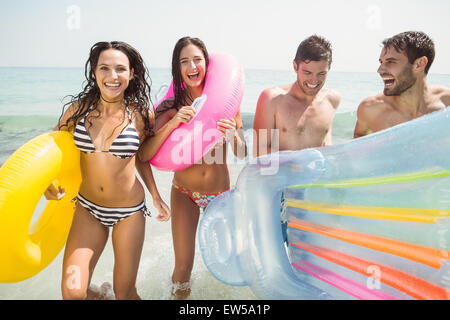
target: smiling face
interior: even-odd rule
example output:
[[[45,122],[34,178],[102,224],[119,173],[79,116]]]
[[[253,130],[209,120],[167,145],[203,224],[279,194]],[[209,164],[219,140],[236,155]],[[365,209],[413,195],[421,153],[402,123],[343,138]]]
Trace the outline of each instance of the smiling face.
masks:
[[[194,88],[203,87],[203,84],[206,72],[206,62],[203,53],[200,48],[193,44],[189,44],[182,49],[180,55],[180,59],[179,59],[181,75],[185,84],[189,88]]]
[[[397,52],[394,48],[388,47],[382,50],[379,61],[380,65],[378,71],[384,82],[384,95],[389,96],[398,96],[413,86],[417,79],[413,72],[413,65],[408,61],[408,57],[403,52]]]
[[[297,74],[297,83],[300,88],[305,94],[309,96],[313,96],[317,94],[323,86],[324,86],[329,69],[329,62],[326,60],[321,60],[319,61],[308,61],[310,62],[301,61],[297,64],[294,60],[294,69]]]
[[[104,99],[108,101],[116,101],[124,98],[124,93],[129,83],[133,76],[133,69],[130,69],[130,65],[128,57],[122,51],[114,49],[103,50],[100,54],[97,65],[95,69],[95,74],[96,82]]]

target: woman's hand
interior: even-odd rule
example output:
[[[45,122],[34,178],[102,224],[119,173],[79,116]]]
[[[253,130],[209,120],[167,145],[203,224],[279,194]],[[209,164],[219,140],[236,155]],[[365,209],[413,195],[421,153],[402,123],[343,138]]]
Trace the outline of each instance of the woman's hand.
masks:
[[[222,134],[225,140],[230,143],[233,150],[234,155],[239,159],[244,159],[247,155],[247,149],[242,129],[242,122],[241,117],[239,111],[237,117],[228,119],[220,119],[217,123],[217,128]]]
[[[157,220],[162,221],[167,221],[170,219],[171,213],[170,209],[169,208],[165,202],[162,199],[158,198],[160,199],[155,199],[153,202],[154,207],[156,208],[159,214],[158,215],[156,218]]]
[[[65,195],[65,189],[60,186],[59,185],[57,190],[53,184],[53,182],[47,189],[44,193],[45,198],[48,200],[61,200]]]
[[[173,129],[177,128],[180,124],[181,123],[188,123],[195,115],[196,111],[194,107],[190,106],[184,106],[180,108],[176,114],[168,123]]]
[[[235,118],[230,118],[232,119],[220,119],[217,123],[217,129],[220,131],[227,141],[232,142],[233,142],[235,137],[237,136],[236,123]]]

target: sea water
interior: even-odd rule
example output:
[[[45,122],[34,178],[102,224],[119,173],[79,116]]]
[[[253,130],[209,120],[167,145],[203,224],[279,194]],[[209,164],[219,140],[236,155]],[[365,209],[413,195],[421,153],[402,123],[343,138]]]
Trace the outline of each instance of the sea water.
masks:
[[[67,95],[75,95],[81,91],[84,80],[84,70],[80,68],[11,68],[0,68],[0,166],[4,163],[13,152],[30,139],[42,133],[51,131],[56,124],[61,113],[63,104],[69,101]],[[170,278],[174,262],[170,222],[160,222],[151,217],[147,221],[146,236],[137,281],[138,292],[143,299],[170,299]],[[333,144],[344,143],[352,139],[354,126],[356,122],[356,108],[364,98],[382,92],[383,84],[377,73],[348,73],[331,71],[327,79],[326,86],[341,93],[342,100],[333,124]],[[55,260],[43,271],[30,279],[14,284],[0,284],[0,299],[61,299],[60,282],[63,250]],[[245,90],[241,108],[248,150],[251,150],[253,119],[259,94],[266,88],[295,81],[294,71],[270,70],[245,70]],[[197,246],[194,268],[192,274],[192,290],[191,299],[257,299],[248,287],[230,287],[219,282],[209,273],[203,263]],[[109,241],[97,265],[91,282],[99,286],[104,282],[112,282],[114,260],[111,241]],[[155,94],[161,86],[170,82],[171,77],[169,69],[150,69],[152,100],[156,102]],[[154,170],[155,179],[162,198],[169,204],[171,183],[173,173]],[[248,160],[230,161],[231,183],[235,183],[240,171]],[[428,78],[429,83],[433,83],[450,86],[450,75],[430,74]],[[46,203],[46,199],[41,199],[35,212],[34,221]],[[149,207],[155,212],[151,203],[151,198],[147,190],[146,194]]]

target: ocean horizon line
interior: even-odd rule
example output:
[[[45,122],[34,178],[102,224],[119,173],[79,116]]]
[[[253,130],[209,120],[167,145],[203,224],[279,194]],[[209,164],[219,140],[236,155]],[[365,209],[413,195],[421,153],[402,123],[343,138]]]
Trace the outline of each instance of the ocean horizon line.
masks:
[[[84,70],[84,66],[14,66],[0,65],[0,69],[45,69],[50,70],[57,69],[61,70],[68,69],[73,69]],[[289,72],[293,70],[288,69],[254,68],[250,67],[248,68],[244,67],[244,71],[248,71],[281,72]],[[354,73],[367,74],[378,73],[375,71],[351,71],[335,70],[331,68],[330,72],[335,73]],[[149,70],[167,70],[170,74],[170,67],[148,67]],[[437,75],[439,76],[441,75],[446,76],[450,75],[450,73],[446,73],[430,72],[429,76]]]

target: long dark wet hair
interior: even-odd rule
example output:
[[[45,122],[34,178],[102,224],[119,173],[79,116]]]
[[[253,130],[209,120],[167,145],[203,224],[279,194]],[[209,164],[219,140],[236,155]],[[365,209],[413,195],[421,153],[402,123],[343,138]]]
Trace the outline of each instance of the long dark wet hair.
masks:
[[[194,37],[187,36],[178,40],[174,48],[172,56],[172,76],[173,82],[174,98],[173,103],[167,104],[161,104],[161,108],[156,109],[156,116],[157,116],[171,108],[178,108],[185,105],[189,105],[193,100],[188,91],[182,77],[180,65],[180,57],[182,49],[188,45],[192,44],[199,48],[202,52],[205,60],[206,68],[207,70],[209,63],[209,57],[208,52],[205,45],[201,39]],[[206,79],[206,73],[205,76]]]
[[[130,81],[124,93],[124,101],[126,105],[130,107],[132,111],[137,111],[141,116],[145,125],[144,130],[149,134],[153,133],[154,120],[152,103],[150,95],[150,86],[151,82],[147,68],[139,52],[127,43],[118,41],[110,42],[98,42],[91,47],[90,54],[85,66],[85,77],[86,79],[84,89],[77,96],[69,95],[70,101],[64,105],[62,113],[60,117],[60,121],[64,114],[66,107],[73,105],[77,106],[73,114],[67,119],[66,123],[60,123],[59,130],[63,127],[68,127],[70,123],[76,124],[81,118],[85,116],[91,106],[97,107],[98,102],[101,98],[101,93],[96,81],[95,74],[100,54],[104,51],[110,49],[118,50],[124,53],[128,58],[130,65],[130,70],[134,69],[133,77]]]

